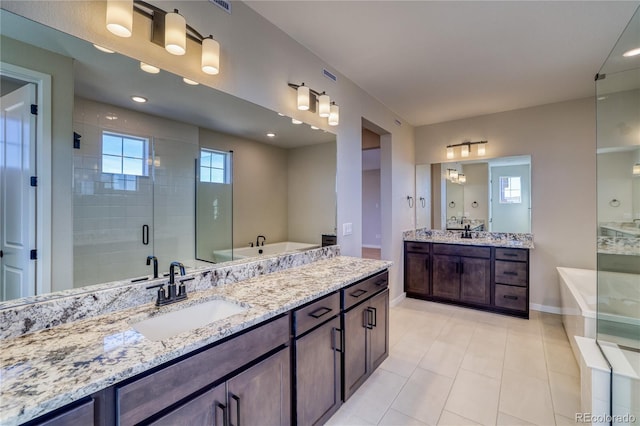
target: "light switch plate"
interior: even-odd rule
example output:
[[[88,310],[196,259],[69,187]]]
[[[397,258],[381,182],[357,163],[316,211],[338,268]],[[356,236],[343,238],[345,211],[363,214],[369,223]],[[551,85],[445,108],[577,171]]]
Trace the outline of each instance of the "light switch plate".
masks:
[[[351,235],[352,233],[352,223],[344,223],[343,226],[343,236]]]

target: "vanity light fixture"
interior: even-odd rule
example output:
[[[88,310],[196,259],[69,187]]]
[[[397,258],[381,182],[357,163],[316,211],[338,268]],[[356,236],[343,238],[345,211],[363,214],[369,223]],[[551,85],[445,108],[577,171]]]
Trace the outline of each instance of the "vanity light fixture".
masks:
[[[339,124],[339,108],[337,104],[331,101],[330,97],[324,92],[319,92],[307,86],[303,83],[299,85],[298,84],[288,83],[288,86],[296,90],[297,99],[296,100],[297,109],[315,113],[317,110],[319,117],[328,118],[328,124],[331,126],[335,126]]]
[[[458,182],[461,184],[466,183],[466,176],[464,174],[460,173],[458,175]]]
[[[107,0],[107,14],[106,21],[107,29],[115,35],[121,37],[131,37],[132,33],[133,13],[134,11],[151,20],[151,42],[161,46],[171,54],[180,56],[186,53],[188,39],[201,45],[201,69],[205,74],[215,75],[219,73],[220,48],[219,44],[211,35],[205,38],[197,31],[187,24],[186,20],[175,8],[173,12],[167,12],[160,8],[141,0]]]
[[[98,50],[105,53],[109,53],[110,54],[115,53],[114,51],[96,44],[93,44],[94,47]]]
[[[145,103],[149,100],[147,98],[140,96],[131,96],[131,98],[134,102],[139,103]]]
[[[640,48],[636,48],[625,52],[624,54],[623,52],[623,57],[633,57],[639,55],[640,55]]]
[[[145,62],[140,62],[140,69],[144,71],[151,74],[157,74],[160,72],[160,68],[154,66],[149,64],[143,63]]]
[[[633,176],[640,176],[640,163],[635,163],[637,164],[634,164],[632,171]]]
[[[472,145],[478,145],[477,154],[479,156],[484,156],[486,153],[486,144],[489,142],[485,140],[483,141],[477,141],[475,142],[465,141],[461,143],[448,145],[446,148],[446,159],[455,159],[455,147],[461,147],[461,157],[469,157],[471,150]]]
[[[195,86],[200,84],[199,83],[195,81],[189,79],[185,77],[183,77],[183,82],[189,85]]]
[[[457,169],[447,169],[448,179],[452,182],[456,183],[458,181],[458,177],[459,175]]]

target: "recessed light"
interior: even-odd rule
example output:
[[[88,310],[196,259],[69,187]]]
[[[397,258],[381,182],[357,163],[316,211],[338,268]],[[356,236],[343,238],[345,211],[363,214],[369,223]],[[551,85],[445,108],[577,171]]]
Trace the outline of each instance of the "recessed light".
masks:
[[[272,138],[273,138],[277,135],[275,133],[269,132],[271,133],[267,133],[266,136]]]
[[[117,116],[113,114],[108,114],[110,115],[105,115],[105,117],[106,119],[111,121],[119,119],[118,118]]]
[[[291,119],[291,120],[293,124],[302,124],[303,122],[294,118]]]
[[[608,98],[605,96],[601,96],[597,98],[598,101],[602,101]]]
[[[98,45],[94,44],[93,45],[96,49],[105,53],[110,53],[108,54],[115,53],[114,51]]]
[[[145,103],[149,100],[148,99],[140,96],[131,96],[131,98],[134,102],[141,103]]]
[[[311,129],[315,130],[319,130],[319,128],[315,126],[311,125],[311,127],[310,125]]]
[[[143,62],[140,62],[140,68],[144,71],[151,74],[157,74],[161,71],[160,70],[159,68],[152,65],[147,64]]]
[[[189,85],[195,86],[200,84],[199,83],[195,81],[189,79],[185,77],[183,78],[183,82]]]
[[[284,118],[285,114],[279,112],[277,113],[279,116],[283,116]]]
[[[623,53],[624,58],[625,57],[631,57],[635,56],[640,55],[640,48],[636,48]]]

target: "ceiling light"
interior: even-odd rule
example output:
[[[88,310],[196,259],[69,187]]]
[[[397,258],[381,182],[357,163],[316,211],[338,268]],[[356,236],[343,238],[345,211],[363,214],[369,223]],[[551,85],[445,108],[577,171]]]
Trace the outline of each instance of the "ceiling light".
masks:
[[[105,53],[110,53],[108,54],[115,53],[114,51],[101,46],[96,44],[93,44],[93,45],[96,49]]]
[[[143,63],[145,62],[140,62],[140,68],[144,71],[151,74],[157,74],[161,71],[160,70],[159,68],[149,64]]]
[[[272,138],[273,138],[277,135],[274,133],[270,133],[272,132],[268,133],[267,132],[266,136]]]
[[[186,54],[186,21],[184,17],[178,13],[178,9],[174,9],[174,12],[167,13],[165,17],[165,49],[170,53],[179,56]]]
[[[189,85],[195,86],[200,84],[199,83],[193,80],[191,80],[185,77],[183,77],[183,82]]]
[[[133,0],[107,0],[106,22],[106,26],[109,31],[115,35],[121,37],[131,37],[132,33],[133,13]]]
[[[131,98],[134,102],[141,103],[146,103],[148,101],[147,98],[146,98],[139,96],[131,96]]]
[[[309,110],[310,102],[310,93],[309,88],[302,83],[297,89],[297,109],[300,110],[305,110],[303,111]]]
[[[319,97],[318,99],[319,103],[319,116],[325,118],[329,117],[330,113],[330,98],[324,91]]]
[[[302,124],[303,122],[294,118],[291,119],[291,120],[293,124]]]
[[[312,125],[310,125],[311,129],[315,130],[319,130],[319,127]]]
[[[331,126],[337,126],[339,123],[339,108],[334,101],[331,105],[330,110],[330,114],[328,120],[328,124]]]
[[[624,57],[633,57],[639,55],[640,55],[640,48],[637,48],[627,51],[624,53],[623,54]]]
[[[285,114],[278,112],[277,114],[280,116],[284,117],[285,115]]]
[[[218,42],[210,35],[209,37],[202,40],[202,47],[201,68],[204,73],[212,75],[217,75],[219,72],[219,65],[220,47]]]

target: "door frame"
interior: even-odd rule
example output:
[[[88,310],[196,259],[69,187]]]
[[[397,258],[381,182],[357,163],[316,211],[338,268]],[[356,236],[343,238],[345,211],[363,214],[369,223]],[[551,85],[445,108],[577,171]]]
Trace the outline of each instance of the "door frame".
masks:
[[[52,177],[51,152],[52,142],[51,138],[52,124],[51,97],[51,76],[47,74],[0,61],[0,75],[9,77],[36,85],[36,100],[38,107],[38,113],[36,117],[36,168],[38,179],[38,185],[36,193],[36,244],[38,255],[36,266],[36,276],[35,289],[37,295],[51,292],[51,278],[52,232],[51,228],[52,216]]]

